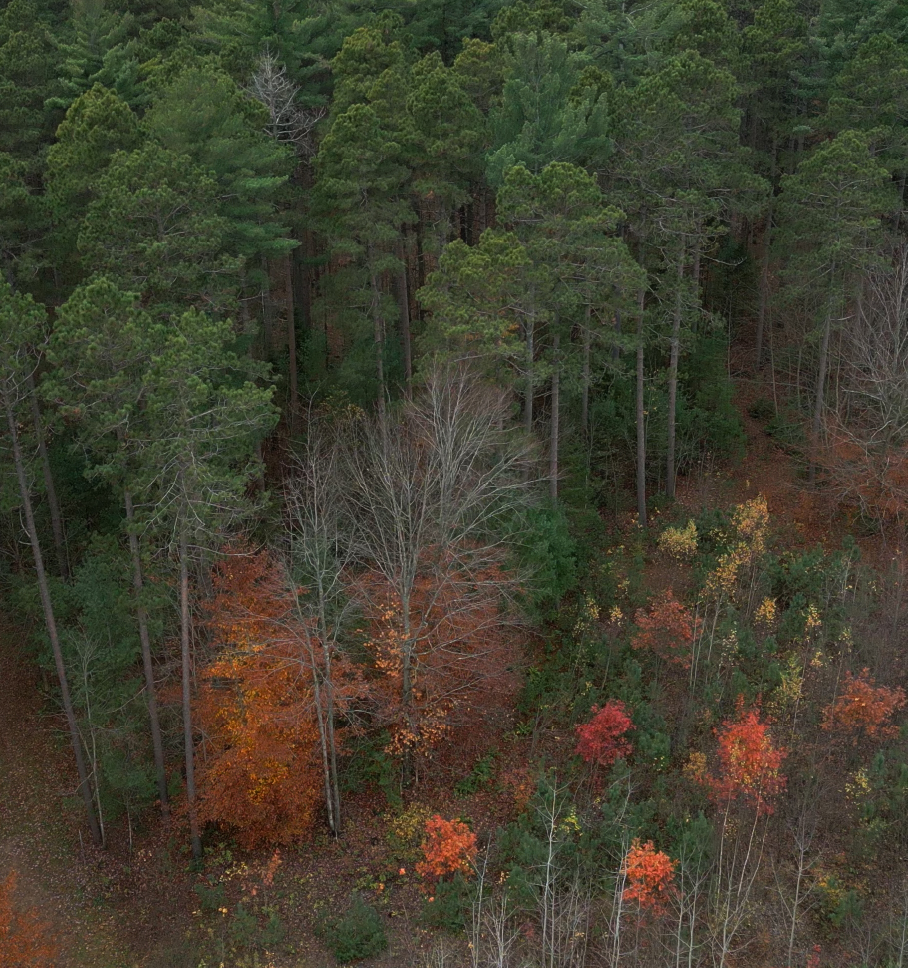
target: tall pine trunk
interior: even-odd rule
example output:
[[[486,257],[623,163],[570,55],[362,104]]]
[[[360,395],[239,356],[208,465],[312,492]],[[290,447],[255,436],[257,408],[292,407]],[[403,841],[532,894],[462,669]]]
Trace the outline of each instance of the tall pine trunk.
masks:
[[[400,328],[405,380],[405,389],[409,396],[412,384],[412,358],[411,329],[406,248],[402,228],[402,238],[399,244],[398,252],[401,266],[396,276],[396,281]]]
[[[385,325],[381,309],[381,291],[377,273],[370,267],[371,310],[373,322],[373,336],[375,348],[378,389],[377,408],[383,435],[387,433],[387,409],[386,405],[387,393],[384,357]],[[369,246],[368,255],[370,266],[374,265],[372,246]]]
[[[34,428],[37,441],[45,488],[51,520],[55,551],[59,575],[65,580],[69,578],[69,569],[64,527],[45,440],[44,429],[32,376],[28,376],[27,389]]]
[[[191,668],[188,557],[188,545],[185,529],[180,534],[179,550],[181,638],[182,710],[187,801],[191,847],[193,858],[198,859],[202,857],[202,851],[197,806],[197,798],[194,767],[194,742],[191,707],[191,686],[192,672]]]
[[[638,294],[638,308],[636,362],[636,402],[635,409],[636,431],[636,487],[638,520],[642,527],[647,527],[646,482],[646,446],[644,378],[644,364],[645,360],[644,331],[645,290],[642,285]]]
[[[525,332],[526,352],[525,359],[526,371],[524,397],[524,417],[525,429],[528,434],[532,432],[533,422],[533,414],[534,392],[533,373],[535,353],[535,301],[534,294],[531,290],[530,297],[530,310],[527,315],[525,325]]]
[[[587,436],[589,428],[589,400],[591,373],[591,305],[587,304],[585,311],[585,323],[583,331],[582,346],[581,408],[581,426],[583,434]]]
[[[299,401],[297,347],[294,288],[294,249],[286,255],[287,288],[287,334],[288,356],[289,424],[291,435],[295,435],[298,429]]]
[[[12,401],[4,390],[3,403],[6,414],[15,468],[26,525],[32,549],[40,597],[48,635],[51,644],[60,691],[79,778],[79,787],[93,840],[96,845],[103,846],[103,838],[94,807],[91,785],[83,753],[80,736],[69,689],[68,679],[63,658],[38,534],[34,518],[31,499]]]
[[[766,227],[764,233],[761,266],[758,315],[757,324],[755,361],[756,371],[763,369],[764,339],[769,299],[769,280],[770,250],[772,230],[773,208],[771,203],[767,214]]]
[[[142,564],[138,537],[135,531],[135,515],[131,492],[127,487],[124,491],[124,502],[128,531],[128,541],[133,573],[132,579],[136,602],[136,613],[139,632],[141,654],[145,683],[146,697],[155,766],[158,794],[163,814],[169,817],[169,802],[162,737],[156,700],[154,672],[152,660],[150,638],[146,613],[143,601],[144,585]]]
[[[678,259],[676,283],[677,287],[670,345],[670,356],[668,378],[667,450],[666,459],[666,495],[670,500],[675,498],[675,461],[676,439],[677,382],[680,351],[680,336],[683,302],[683,279],[685,250],[683,247]]]
[[[553,338],[553,369],[551,381],[551,410],[550,435],[549,487],[550,497],[554,503],[558,498],[560,416],[560,369],[559,348],[559,337],[556,333]]]
[[[808,481],[813,484],[816,474],[816,460],[818,455],[825,399],[825,385],[827,377],[829,348],[835,303],[831,288],[824,321],[817,371],[817,380],[812,419],[811,436],[810,446],[811,450],[808,472]],[[835,266],[829,277],[835,279]]]

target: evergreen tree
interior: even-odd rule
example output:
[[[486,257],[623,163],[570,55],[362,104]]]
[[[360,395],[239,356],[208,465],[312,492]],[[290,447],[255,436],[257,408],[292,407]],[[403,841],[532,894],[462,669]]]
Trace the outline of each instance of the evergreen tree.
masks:
[[[79,233],[79,248],[86,263],[120,281],[127,290],[138,291],[155,304],[156,311],[175,312],[186,304],[203,306],[228,304],[234,298],[240,261],[226,252],[229,224],[219,212],[219,191],[215,180],[185,156],[178,155],[152,142],[135,151],[116,153],[97,187],[97,198],[91,202]]]
[[[262,437],[274,426],[276,414],[271,404],[272,388],[256,386],[255,379],[266,375],[266,369],[239,358],[231,347],[234,340],[232,322],[191,310],[172,320],[142,379],[146,392],[142,438],[138,442],[134,477],[136,511],[161,545],[177,559],[179,588],[183,730],[187,796],[193,857],[201,857],[194,769],[195,742],[190,703],[192,687],[190,577],[194,565],[206,566],[237,524],[251,512],[246,490],[255,471],[254,452]]]
[[[54,606],[45,569],[40,539],[34,517],[28,467],[22,447],[19,425],[22,408],[29,403],[34,392],[33,373],[37,363],[37,351],[46,339],[46,313],[30,297],[15,293],[4,280],[0,280],[0,402],[5,420],[19,492],[19,498],[31,547],[47,635],[51,645],[61,698],[77,768],[80,792],[95,845],[102,845],[103,837],[94,808],[92,788],[71,697],[68,672],[64,663]]]
[[[351,260],[354,270],[353,283],[356,288],[367,290],[374,345],[379,413],[384,413],[388,387],[385,361],[386,313],[381,280],[383,274],[397,275],[401,269],[399,249],[401,227],[414,221],[414,216],[407,198],[407,170],[403,163],[401,145],[389,139],[376,112],[366,105],[355,104],[335,120],[323,141],[315,161],[317,180],[314,190],[313,207],[333,254]]]
[[[813,479],[815,456],[823,420],[831,338],[834,326],[845,319],[848,299],[861,300],[862,272],[880,258],[883,228],[881,217],[892,212],[898,203],[885,166],[871,152],[868,135],[846,129],[803,160],[796,173],[783,177],[779,208],[778,249],[787,256],[786,269],[791,295],[801,295],[817,316],[819,344],[811,429],[812,456],[810,474]]]
[[[158,716],[140,536],[141,522],[136,518],[133,497],[138,442],[148,430],[143,425],[144,376],[152,358],[164,340],[164,332],[138,305],[135,296],[123,292],[103,276],[77,289],[59,312],[47,357],[55,366],[44,384],[44,392],[77,424],[81,440],[93,459],[88,474],[113,484],[120,493],[124,508],[134,595],[133,610],[136,616],[145,684],[145,692],[157,778],[158,797],[165,812],[169,806],[161,730]]]
[[[0,13],[0,150],[29,165],[30,170],[34,170],[40,155],[40,149],[59,120],[59,114],[45,109],[45,103],[55,94],[57,87],[57,55],[49,23],[34,0],[11,0]]]
[[[507,74],[500,101],[491,111],[492,146],[487,163],[487,174],[491,185],[499,187],[508,168],[521,163],[534,174],[555,160],[583,166],[593,162],[600,163],[610,154],[608,105],[604,93],[595,85],[584,84],[583,69],[589,63],[584,57],[570,53],[565,40],[547,33],[536,34],[517,34],[510,38],[504,57]]]

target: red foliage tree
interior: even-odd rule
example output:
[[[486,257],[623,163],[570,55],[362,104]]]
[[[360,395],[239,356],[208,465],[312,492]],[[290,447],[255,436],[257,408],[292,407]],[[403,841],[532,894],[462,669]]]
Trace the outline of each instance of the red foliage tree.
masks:
[[[425,838],[422,844],[424,859],[416,864],[416,871],[432,885],[442,878],[459,872],[468,875],[472,872],[472,865],[477,854],[477,837],[463,822],[456,820],[448,821],[436,814],[428,819],[425,826]]]
[[[774,808],[769,800],[786,788],[786,778],[780,772],[781,765],[787,754],[785,749],[774,744],[769,733],[769,722],[761,719],[758,708],[745,709],[743,697],[739,697],[735,717],[724,722],[716,732],[718,739],[718,773],[704,777],[712,798],[721,803],[743,801],[756,808],[758,814],[770,815]]]
[[[401,604],[378,572],[359,576],[354,587],[370,618],[368,647],[378,676],[371,695],[377,700],[376,713],[392,735],[388,751],[396,755],[431,755],[438,747],[454,750],[460,759],[466,749],[481,750],[506,720],[519,684],[516,672],[521,660],[520,638],[500,608],[499,588],[511,580],[497,564],[472,575],[462,574],[448,564],[432,572],[427,572],[415,581],[406,622]]]
[[[292,606],[292,596],[280,568],[266,553],[230,555],[216,570],[208,625],[223,652],[202,671],[196,713],[205,736],[199,776],[200,818],[233,828],[240,844],[249,848],[270,842],[287,843],[310,832],[321,797],[317,727],[309,666],[312,657],[300,644],[306,641],[306,631],[298,627]]]
[[[13,870],[0,884],[0,968],[55,968],[58,948],[50,939],[48,927],[33,910],[24,908],[14,903],[17,874]]]
[[[575,730],[578,740],[575,751],[584,761],[602,767],[609,767],[619,758],[628,756],[634,748],[625,735],[632,727],[632,722],[623,703],[619,700],[610,700],[601,708],[596,706],[592,707],[593,718],[587,723],[578,725]]]
[[[626,880],[622,898],[626,902],[636,902],[641,910],[656,914],[664,913],[666,902],[675,892],[674,881],[675,861],[662,851],[657,851],[651,841],[643,843],[636,837],[632,842],[621,868]]]
[[[655,600],[645,609],[639,609],[635,614],[636,631],[632,639],[632,648],[650,651],[662,659],[688,668],[690,664],[690,653],[697,631],[697,622],[690,610],[676,599],[669,588],[664,594]]]
[[[890,723],[894,713],[906,704],[905,689],[877,686],[865,667],[857,677],[846,671],[842,692],[835,701],[824,710],[822,728],[852,736],[855,743],[862,732],[866,738],[887,738],[897,734],[898,728]]]

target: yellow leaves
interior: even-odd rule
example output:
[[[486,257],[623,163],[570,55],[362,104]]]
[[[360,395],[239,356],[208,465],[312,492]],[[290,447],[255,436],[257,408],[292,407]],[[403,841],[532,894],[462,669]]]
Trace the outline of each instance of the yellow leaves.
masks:
[[[767,626],[775,622],[777,615],[777,606],[774,599],[767,597],[763,599],[757,610],[755,616],[757,623]]]
[[[683,772],[686,777],[691,780],[698,783],[702,783],[706,777],[707,761],[706,757],[704,753],[695,751],[690,754],[688,761],[683,768]]]
[[[734,602],[743,572],[756,564],[765,552],[769,523],[769,513],[765,497],[761,495],[738,506],[733,514],[731,539],[734,543],[730,550],[720,557],[714,570],[708,575],[704,588],[707,598],[715,600],[726,598]]]
[[[657,539],[657,544],[660,550],[671,557],[678,559],[692,558],[696,553],[698,545],[698,535],[695,522],[691,519],[684,528],[668,527],[664,529]]]

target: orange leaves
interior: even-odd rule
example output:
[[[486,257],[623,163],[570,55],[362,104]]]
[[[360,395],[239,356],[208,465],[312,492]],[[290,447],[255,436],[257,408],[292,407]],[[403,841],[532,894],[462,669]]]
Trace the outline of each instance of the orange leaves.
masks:
[[[637,630],[632,639],[632,648],[650,651],[661,658],[686,668],[690,666],[689,654],[698,629],[696,620],[690,610],[676,600],[669,588],[662,596],[652,602],[647,609],[639,609],[635,616]]]
[[[829,731],[835,731],[852,736],[855,743],[861,733],[868,738],[887,738],[897,734],[898,728],[889,722],[896,711],[906,704],[905,692],[901,687],[891,688],[876,685],[865,667],[857,677],[846,671],[843,691],[835,701],[825,709],[822,728]]]
[[[422,845],[424,860],[416,863],[416,870],[424,879],[433,884],[442,878],[459,872],[468,876],[472,871],[472,865],[477,853],[477,836],[462,822],[458,820],[449,821],[436,814],[427,820],[425,826],[425,838]]]
[[[656,914],[664,913],[667,900],[675,893],[674,881],[675,861],[662,851],[657,851],[651,841],[643,843],[636,837],[632,842],[624,861],[621,872],[625,877],[625,885],[623,895],[624,902],[636,902],[641,910]]]
[[[209,625],[225,651],[201,673],[196,713],[206,738],[199,777],[201,818],[233,828],[241,845],[251,847],[269,842],[288,843],[310,832],[322,791],[317,756],[318,734],[311,683],[311,656],[307,653],[308,631],[294,624],[291,593],[277,564],[265,552],[253,555],[232,555],[216,570]]]
[[[13,899],[17,877],[14,870],[0,884],[0,968],[54,968],[58,947],[49,940],[47,926],[39,918],[36,912],[16,906]]]
[[[624,736],[632,727],[632,723],[627,713],[625,705],[620,700],[611,700],[601,708],[594,706],[591,711],[594,715],[588,723],[577,726],[575,731],[578,737],[577,745],[575,751],[586,763],[593,763],[602,767],[610,767],[617,759],[628,756],[634,747]]]
[[[719,768],[717,775],[703,774],[703,780],[708,786],[711,796],[720,803],[743,801],[756,808],[758,814],[770,815],[774,809],[769,800],[786,788],[786,779],[780,772],[781,765],[788,752],[784,748],[775,746],[768,732],[769,721],[761,720],[758,709],[744,709],[743,697],[739,697],[735,718],[724,722],[717,731]]]

